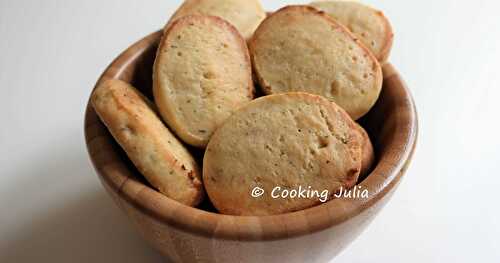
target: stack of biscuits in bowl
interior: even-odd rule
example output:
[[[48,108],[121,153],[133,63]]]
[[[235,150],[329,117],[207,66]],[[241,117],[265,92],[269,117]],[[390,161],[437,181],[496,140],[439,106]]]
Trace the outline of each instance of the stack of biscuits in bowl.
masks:
[[[301,188],[324,190],[329,193],[325,201],[332,199],[342,189],[350,189],[369,174],[375,161],[375,154],[369,135],[357,121],[368,113],[376,103],[382,90],[382,67],[389,55],[393,37],[391,26],[381,12],[358,2],[336,1],[321,1],[307,5],[287,6],[267,16],[258,0],[186,0],[165,26],[152,69],[152,99],[145,96],[129,83],[115,79],[104,81],[92,92],[91,103],[98,116],[138,170],[153,187],[169,198],[188,206],[197,207],[203,202],[209,202],[220,214],[244,216],[261,216],[282,214],[306,209],[321,204],[319,198],[275,198],[271,195],[252,196],[252,190],[258,188],[269,194],[275,187],[289,190]],[[203,159],[193,157],[193,152],[203,152]]]

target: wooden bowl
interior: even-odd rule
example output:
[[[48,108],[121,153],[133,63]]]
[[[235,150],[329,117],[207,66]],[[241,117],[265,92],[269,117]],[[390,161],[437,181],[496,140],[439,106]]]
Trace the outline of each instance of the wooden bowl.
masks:
[[[383,67],[384,75],[384,86],[379,100],[374,108],[361,122],[372,137],[377,155],[377,163],[372,173],[358,184],[369,191],[369,196],[365,199],[335,199],[321,205],[301,211],[281,215],[260,217],[246,217],[222,215],[208,209],[204,210],[183,205],[164,196],[148,185],[134,167],[100,121],[92,107],[87,107],[85,119],[85,134],[89,155],[102,183],[115,202],[127,215],[147,241],[172,262],[328,262],[362,232],[389,199],[400,181],[411,159],[416,144],[418,127],[415,107],[410,93],[393,66],[387,64]],[[156,51],[161,35],[160,31],[148,36],[133,45],[120,55],[104,72],[98,82],[111,78],[118,78],[131,83],[144,92],[147,96],[151,96],[151,86],[152,67]]]

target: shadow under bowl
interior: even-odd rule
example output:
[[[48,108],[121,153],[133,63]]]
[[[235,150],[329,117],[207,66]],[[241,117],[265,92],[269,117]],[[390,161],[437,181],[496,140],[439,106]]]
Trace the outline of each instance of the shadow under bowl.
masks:
[[[417,116],[412,96],[399,75],[391,64],[383,65],[384,84],[379,100],[373,109],[360,121],[372,138],[378,159],[372,172],[357,184],[363,189],[368,190],[368,198],[343,198],[335,199],[321,205],[293,213],[262,217],[221,215],[213,211],[189,207],[172,200],[161,194],[147,184],[114,140],[89,104],[85,116],[85,136],[89,155],[102,183],[115,202],[126,214],[147,241],[172,262],[328,262],[353,241],[372,220],[390,198],[404,174],[409,164],[416,145],[418,125]],[[151,98],[152,76],[152,67],[161,35],[159,31],[142,39],[123,52],[104,72],[97,83],[110,78],[121,79],[132,84]]]

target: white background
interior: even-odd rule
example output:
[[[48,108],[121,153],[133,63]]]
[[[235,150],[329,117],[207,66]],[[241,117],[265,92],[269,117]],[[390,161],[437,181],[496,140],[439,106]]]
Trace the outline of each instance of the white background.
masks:
[[[83,137],[83,122],[84,110],[90,91],[99,75],[122,50],[145,35],[160,28],[179,4],[179,0],[134,1],[130,0],[82,1],[58,1],[0,0],[0,262],[161,262],[160,256],[143,242],[104,192],[88,160]],[[417,101],[421,129],[417,151],[413,162],[401,186],[387,206],[364,233],[334,261],[343,262],[500,262],[500,215],[499,208],[500,174],[499,111],[500,87],[500,25],[498,1],[481,1],[431,0],[409,1],[368,1],[383,10],[393,23],[396,35],[391,61],[401,71]],[[265,9],[272,10],[294,1],[264,1]]]

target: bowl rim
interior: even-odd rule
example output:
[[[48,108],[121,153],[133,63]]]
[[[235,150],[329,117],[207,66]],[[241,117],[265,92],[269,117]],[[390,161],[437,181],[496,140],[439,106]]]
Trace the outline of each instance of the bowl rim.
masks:
[[[358,185],[370,191],[367,199],[334,199],[317,206],[296,212],[267,216],[236,216],[219,214],[187,206],[170,199],[135,179],[133,173],[118,155],[107,131],[88,102],[85,114],[85,137],[88,153],[94,167],[105,188],[127,203],[161,224],[166,224],[181,231],[212,238],[246,241],[287,239],[317,232],[342,223],[365,212],[369,212],[371,207],[384,198],[388,198],[399,182],[410,162],[416,146],[418,127],[417,113],[411,93],[395,68],[387,62],[383,67],[384,75],[384,82],[391,81],[401,87],[398,91],[402,96],[396,100],[404,110],[397,113],[404,115],[402,123],[396,123],[397,129],[394,140],[400,143],[392,143],[386,151],[390,152],[391,158],[377,160],[377,165],[369,176]],[[160,30],[143,38],[122,52],[103,72],[96,85],[109,78],[117,78],[124,79],[129,72],[126,68],[133,64],[142,53],[158,44],[162,31]]]

